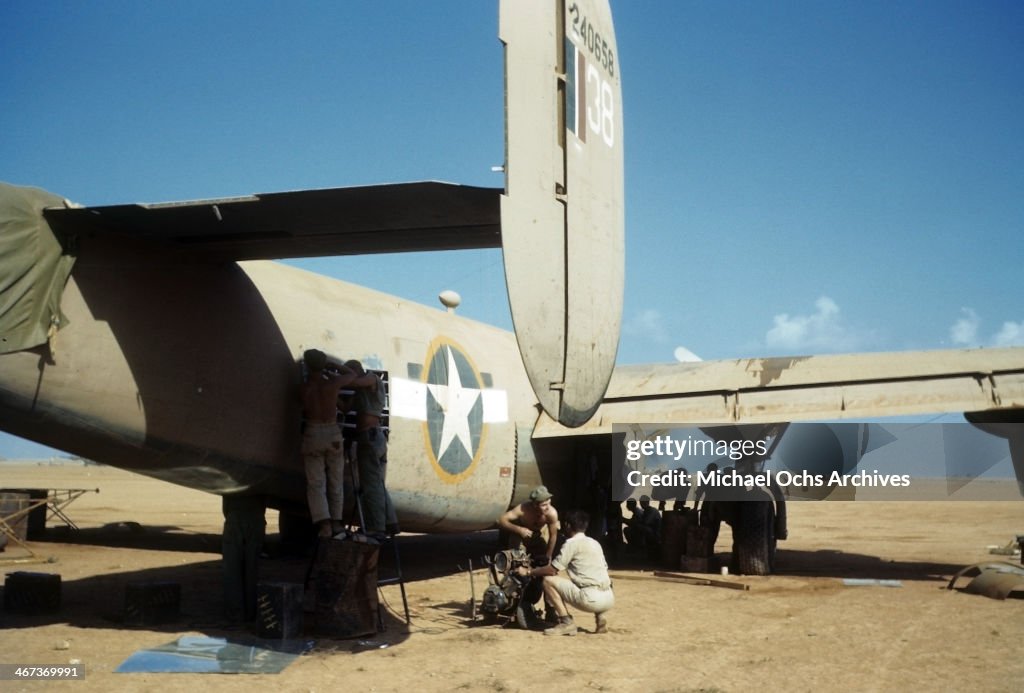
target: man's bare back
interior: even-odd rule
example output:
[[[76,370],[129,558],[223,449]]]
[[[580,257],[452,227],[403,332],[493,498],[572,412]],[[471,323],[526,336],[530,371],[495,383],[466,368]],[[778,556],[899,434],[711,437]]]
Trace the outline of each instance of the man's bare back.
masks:
[[[307,498],[311,518],[318,526],[318,537],[328,537],[340,530],[344,513],[344,465],[341,430],[337,423],[337,402],[340,389],[355,378],[355,373],[340,365],[331,363],[322,351],[311,349],[304,352],[303,360],[308,370],[307,380],[301,385],[299,393],[305,418],[301,451],[307,480]],[[326,370],[329,365],[333,371]]]
[[[311,370],[308,380],[301,387],[301,396],[304,417],[308,422],[317,423],[332,423],[336,421],[337,400],[339,392],[342,388],[351,383],[357,376],[353,371],[338,364],[330,364],[339,370],[336,374],[325,370]]]

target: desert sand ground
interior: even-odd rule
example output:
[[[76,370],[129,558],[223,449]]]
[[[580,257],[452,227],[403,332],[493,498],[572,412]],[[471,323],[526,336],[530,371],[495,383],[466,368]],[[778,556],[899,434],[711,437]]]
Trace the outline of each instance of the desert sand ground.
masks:
[[[66,509],[81,530],[72,532],[53,527],[30,547],[50,563],[14,564],[17,547],[0,555],[5,573],[21,570],[60,573],[63,605],[58,614],[43,616],[0,615],[0,664],[64,664],[77,659],[87,668],[85,680],[52,682],[0,681],[0,690],[142,691],[244,690],[313,691],[344,690],[467,690],[744,691],[749,690],[842,691],[937,690],[1012,691],[1024,688],[1024,600],[999,601],[946,589],[947,580],[966,564],[1002,558],[988,554],[987,545],[1002,544],[1024,530],[1024,505],[1020,502],[808,502],[790,506],[790,539],[780,544],[778,575],[760,578],[732,576],[724,579],[749,585],[748,592],[660,580],[639,562],[613,565],[617,605],[611,613],[611,633],[595,636],[592,617],[578,613],[579,636],[551,638],[538,633],[472,623],[469,614],[470,581],[463,568],[494,549],[496,533],[439,537],[404,536],[400,539],[412,617],[411,629],[400,618],[399,588],[383,587],[383,596],[394,610],[371,649],[349,640],[317,640],[314,649],[277,675],[121,674],[113,672],[135,650],[162,645],[188,633],[235,637],[239,633],[220,630],[219,533],[222,522],[219,498],[109,468],[92,466],[1,466],[0,487],[98,488]],[[167,579],[182,584],[181,619],[169,625],[128,628],[121,623],[126,583]],[[267,558],[260,567],[267,577],[301,579],[307,563],[301,559]],[[899,580],[901,587],[844,586],[846,577]],[[730,531],[724,526],[716,550],[729,552]],[[487,582],[484,572],[476,573],[477,594]],[[276,513],[270,512],[268,532],[276,529]]]

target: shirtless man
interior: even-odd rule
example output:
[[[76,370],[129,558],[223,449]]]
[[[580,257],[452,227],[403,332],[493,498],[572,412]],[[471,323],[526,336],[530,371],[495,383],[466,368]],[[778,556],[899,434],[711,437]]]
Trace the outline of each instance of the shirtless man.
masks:
[[[545,555],[550,562],[558,539],[558,513],[551,503],[552,495],[545,486],[539,486],[530,493],[529,500],[510,509],[499,518],[498,523],[501,528],[512,534],[521,538],[522,544],[531,556]],[[547,528],[547,538],[542,535],[543,528]]]
[[[307,480],[307,499],[312,520],[318,527],[318,537],[329,537],[340,528],[344,513],[344,464],[341,432],[337,422],[337,402],[339,390],[352,382],[357,377],[354,372],[339,364],[330,364],[338,373],[327,372],[328,358],[322,351],[311,349],[304,352],[304,360],[308,370],[308,377],[301,387],[301,397],[305,422],[301,451]]]

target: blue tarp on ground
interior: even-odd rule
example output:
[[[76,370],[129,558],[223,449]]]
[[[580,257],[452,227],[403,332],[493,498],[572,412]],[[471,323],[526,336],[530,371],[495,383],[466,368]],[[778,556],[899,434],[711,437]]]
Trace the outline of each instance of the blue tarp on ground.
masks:
[[[245,642],[231,642],[227,639],[202,635],[186,635],[173,642],[153,648],[135,652],[116,669],[114,673],[183,673],[266,674],[280,673],[298,657],[312,648],[314,642],[294,640],[267,642],[263,641],[258,645]]]

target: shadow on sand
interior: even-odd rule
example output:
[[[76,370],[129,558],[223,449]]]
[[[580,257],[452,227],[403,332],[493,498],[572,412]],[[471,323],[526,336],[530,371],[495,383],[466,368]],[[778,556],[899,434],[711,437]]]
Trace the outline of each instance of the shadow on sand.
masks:
[[[62,579],[58,612],[27,615],[0,612],[0,628],[9,629],[31,628],[61,623],[83,628],[120,629],[177,634],[187,631],[234,638],[252,637],[249,629],[229,627],[222,619],[223,605],[222,565],[220,557],[221,539],[220,534],[189,532],[175,526],[153,526],[127,521],[73,531],[62,528],[49,528],[32,546],[38,555],[59,554],[59,545],[106,547],[182,554],[168,557],[167,565],[127,571],[122,565],[113,565],[98,574],[77,579]],[[471,562],[480,568],[483,556],[494,554],[499,539],[496,531],[454,535],[401,535],[395,539],[406,584],[463,572]],[[180,616],[168,622],[138,626],[125,623],[126,591],[128,584],[173,582],[181,585]],[[298,555],[281,545],[279,535],[269,533],[259,567],[261,581],[305,583],[313,551]],[[369,639],[337,640],[318,638],[317,648],[357,652],[379,643],[400,644],[409,636],[400,598],[390,597],[382,609],[383,630]],[[4,565],[0,560],[0,567],[6,574],[18,571],[61,573],[61,562]],[[386,544],[380,552],[379,578],[396,576],[395,552]],[[309,629],[310,613],[306,613],[305,635],[314,638]]]

